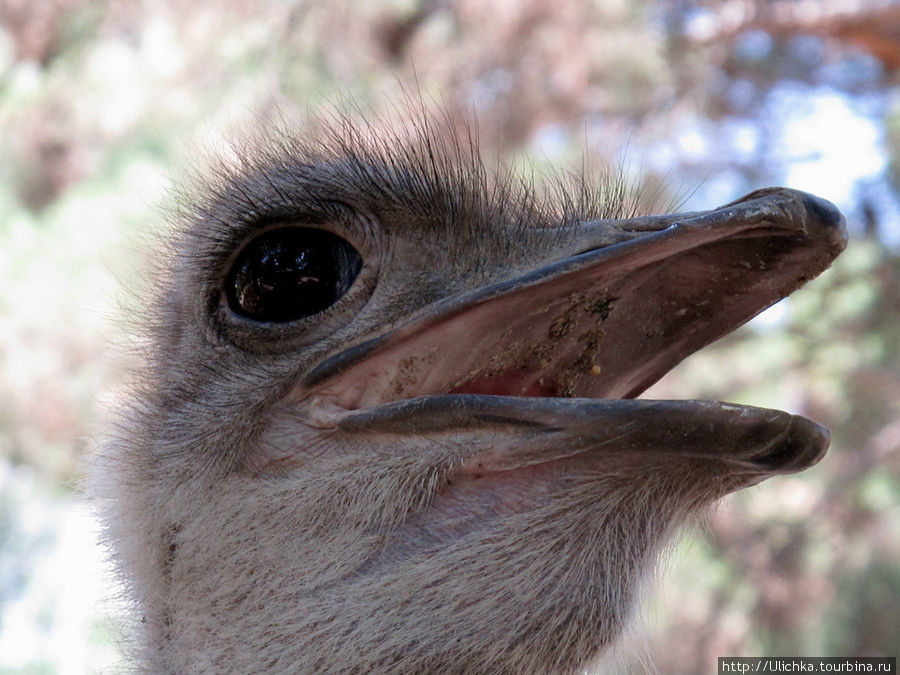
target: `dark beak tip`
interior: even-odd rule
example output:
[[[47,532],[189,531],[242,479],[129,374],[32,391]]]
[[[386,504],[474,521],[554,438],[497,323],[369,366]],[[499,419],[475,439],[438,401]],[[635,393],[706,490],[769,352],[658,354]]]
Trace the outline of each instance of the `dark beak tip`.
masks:
[[[836,205],[828,200],[797,189],[782,187],[769,187],[757,190],[720,209],[724,209],[738,205],[746,205],[751,208],[751,214],[755,204],[763,219],[774,218],[775,222],[782,222],[791,230],[799,228],[806,237],[823,249],[827,249],[827,255],[833,259],[845,248],[848,240],[848,233],[846,219]]]
[[[771,448],[767,455],[756,460],[761,464],[768,467],[774,474],[783,474],[799,472],[807,469],[818,463],[824,456],[830,444],[830,433],[828,429],[806,418],[799,416],[792,416],[791,421],[788,428],[777,445]]]
[[[800,197],[807,216],[807,224],[814,233],[823,236],[832,246],[833,250],[840,251],[845,247],[848,239],[848,234],[846,220],[836,205],[827,200],[805,192],[800,192]]]

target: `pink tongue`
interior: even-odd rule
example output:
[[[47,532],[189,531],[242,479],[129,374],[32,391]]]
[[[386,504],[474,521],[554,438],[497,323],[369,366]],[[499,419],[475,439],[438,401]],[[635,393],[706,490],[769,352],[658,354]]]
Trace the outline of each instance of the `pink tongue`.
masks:
[[[520,374],[513,371],[509,371],[495,376],[481,378],[466,382],[450,391],[451,394],[475,394],[546,398],[559,396],[559,384],[547,378],[540,378],[530,381],[525,378],[525,373]]]

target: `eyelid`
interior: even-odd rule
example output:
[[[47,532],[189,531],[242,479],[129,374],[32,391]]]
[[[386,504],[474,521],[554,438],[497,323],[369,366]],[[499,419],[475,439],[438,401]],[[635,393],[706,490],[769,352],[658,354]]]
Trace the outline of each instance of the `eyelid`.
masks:
[[[235,227],[227,241],[222,241],[219,245],[224,252],[222,256],[223,261],[220,282],[224,282],[224,277],[244,248],[253,241],[268,231],[285,227],[305,227],[328,231],[348,241],[353,247],[363,255],[369,249],[371,236],[370,218],[360,215],[348,203],[338,200],[319,200],[301,207],[284,207],[272,208]]]

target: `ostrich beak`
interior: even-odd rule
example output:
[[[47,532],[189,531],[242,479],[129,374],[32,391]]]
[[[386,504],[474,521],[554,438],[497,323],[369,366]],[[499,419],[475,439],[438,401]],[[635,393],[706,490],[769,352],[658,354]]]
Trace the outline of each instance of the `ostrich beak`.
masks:
[[[305,400],[321,401],[319,423],[352,434],[415,434],[437,440],[478,435],[477,451],[463,460],[463,471],[501,471],[562,459],[614,452],[651,453],[723,460],[731,471],[757,477],[802,470],[819,460],[829,445],[828,431],[807,419],[782,412],[716,402],[633,400],[685,357],[730,332],[825,270],[847,243],[845,219],[832,203],[802,192],[771,187],[711,211],[583,222],[558,250],[543,258],[549,262],[527,273],[443,299],[396,328],[326,359],[310,372],[301,386]]]

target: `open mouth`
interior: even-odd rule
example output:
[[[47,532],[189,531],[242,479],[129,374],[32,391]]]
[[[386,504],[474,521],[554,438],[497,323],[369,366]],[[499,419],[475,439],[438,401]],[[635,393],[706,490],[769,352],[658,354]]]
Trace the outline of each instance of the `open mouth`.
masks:
[[[802,192],[771,187],[712,211],[582,223],[569,246],[571,253],[528,273],[438,301],[398,328],[330,357],[309,373],[301,385],[306,395],[323,402],[319,421],[347,432],[442,433],[456,429],[508,429],[509,439],[487,444],[476,457],[483,470],[506,470],[612,447],[619,451],[666,453],[723,459],[754,472],[767,474],[797,471],[816,463],[828,448],[828,431],[807,419],[778,411],[707,401],[654,401],[634,399],[685,357],[730,332],[825,270],[846,245],[845,219],[831,203]]]

